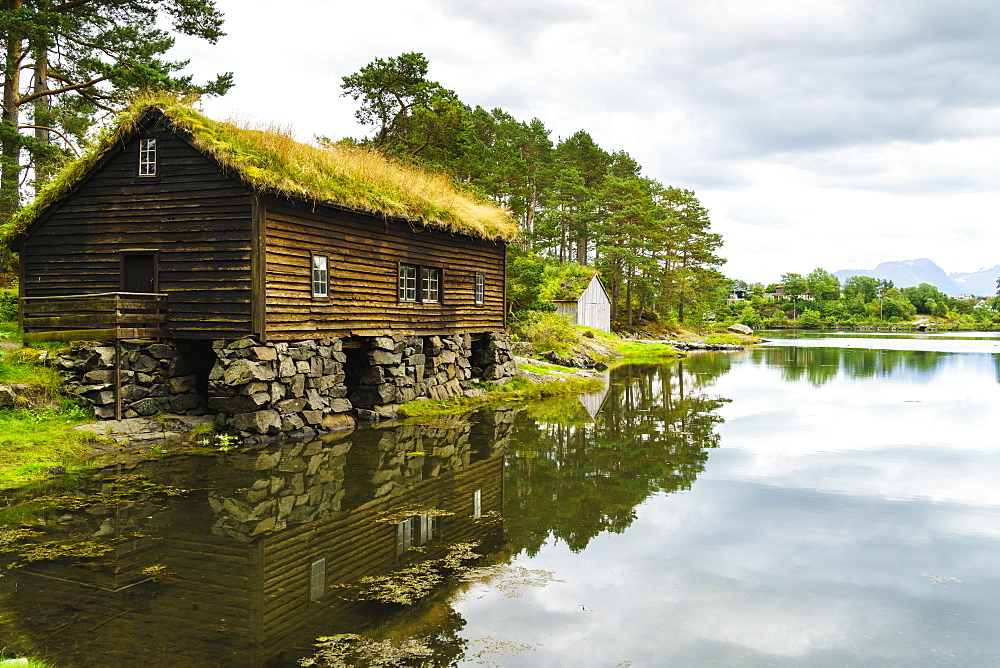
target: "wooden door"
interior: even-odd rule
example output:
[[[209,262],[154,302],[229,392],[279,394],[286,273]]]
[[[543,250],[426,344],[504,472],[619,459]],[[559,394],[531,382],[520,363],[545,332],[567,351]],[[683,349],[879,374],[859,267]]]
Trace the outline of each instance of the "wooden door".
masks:
[[[127,253],[122,255],[121,276],[121,290],[125,292],[146,293],[157,293],[157,259],[155,253]]]

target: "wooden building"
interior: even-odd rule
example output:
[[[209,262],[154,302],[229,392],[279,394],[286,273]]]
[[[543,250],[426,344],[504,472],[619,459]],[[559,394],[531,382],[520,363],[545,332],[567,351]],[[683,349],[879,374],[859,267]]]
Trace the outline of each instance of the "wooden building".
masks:
[[[505,246],[518,232],[508,212],[460,191],[449,178],[392,162],[378,154],[355,147],[319,148],[298,143],[284,132],[248,129],[213,121],[177,102],[161,101],[135,105],[94,152],[72,164],[17,217],[5,235],[21,254],[21,320],[26,344],[40,340],[114,341],[114,367],[88,376],[89,363],[63,365],[69,391],[92,403],[101,418],[210,410],[229,413],[228,427],[243,434],[300,435],[350,426],[352,415],[366,419],[392,417],[400,404],[420,396],[443,398],[469,391],[476,380],[503,381],[515,372],[505,328]],[[122,350],[124,339],[160,339],[155,348]],[[186,357],[185,364],[166,363],[154,379],[149,370],[176,357]]]
[[[505,211],[459,192],[444,179],[402,167],[360,149],[327,150],[299,144],[283,133],[248,130],[211,120],[178,103],[149,103],[133,107],[97,151],[73,165],[18,218],[8,235],[21,255],[22,321],[29,338],[82,338],[82,328],[107,332],[111,328],[153,326],[168,339],[215,340],[252,336],[261,341],[396,334],[427,335],[494,332],[504,330],[504,263],[506,243],[516,235],[516,225]],[[133,300],[133,293],[166,295],[163,317],[149,317],[156,309]],[[125,299],[135,312],[121,316],[121,308],[92,296]]]
[[[568,316],[573,323],[607,332],[611,332],[610,315],[611,311],[609,294],[596,272],[591,280],[577,298],[572,300],[558,300],[554,301],[557,313]]]

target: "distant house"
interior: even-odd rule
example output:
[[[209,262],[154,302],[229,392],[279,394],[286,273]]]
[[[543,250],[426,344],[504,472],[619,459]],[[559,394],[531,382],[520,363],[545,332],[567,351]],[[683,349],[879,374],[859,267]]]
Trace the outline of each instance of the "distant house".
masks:
[[[611,307],[609,295],[598,275],[594,274],[591,280],[577,298],[572,300],[555,300],[556,312],[561,315],[568,316],[574,324],[590,327],[607,332],[611,331],[610,317]]]

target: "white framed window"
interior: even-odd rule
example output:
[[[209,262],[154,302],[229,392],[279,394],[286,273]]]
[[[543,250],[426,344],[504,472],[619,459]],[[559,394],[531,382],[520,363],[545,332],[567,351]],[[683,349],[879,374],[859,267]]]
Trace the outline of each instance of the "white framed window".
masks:
[[[485,280],[483,274],[476,274],[475,277],[474,293],[475,299],[475,303],[480,305],[485,303]]]
[[[399,275],[398,288],[399,300],[404,301],[417,301],[417,267],[413,265],[399,264]]]
[[[399,556],[414,547],[422,546],[434,540],[438,533],[438,517],[427,515],[416,515],[408,518],[397,524],[396,545],[396,554]]]
[[[155,138],[144,138],[139,140],[138,167],[138,176],[156,176],[157,172],[157,144]]]
[[[316,255],[312,255],[312,293],[313,297],[328,297],[329,291],[328,260],[327,256]]]
[[[440,301],[440,270],[436,268],[421,267],[421,301],[426,302],[436,302]]]

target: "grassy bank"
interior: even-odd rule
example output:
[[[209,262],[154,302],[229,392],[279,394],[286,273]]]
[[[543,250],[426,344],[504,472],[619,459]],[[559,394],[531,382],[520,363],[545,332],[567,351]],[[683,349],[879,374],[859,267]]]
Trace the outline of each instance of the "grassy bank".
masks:
[[[558,371],[552,370],[549,374],[544,366],[530,365],[535,369],[530,372],[544,376],[548,376],[549,380],[535,381],[520,377],[514,379],[503,385],[493,386],[484,385],[481,395],[473,397],[457,397],[445,400],[415,400],[402,405],[399,412],[402,417],[429,417],[466,412],[479,406],[530,401],[567,394],[597,392],[604,388],[604,382],[598,378],[565,377]]]
[[[13,348],[18,338],[16,327],[8,323],[0,326],[0,339],[9,342],[0,359],[0,384],[21,386],[14,406],[0,409],[0,489],[22,487],[46,478],[46,470],[55,466],[61,466],[71,473],[82,468],[76,457],[85,451],[94,438],[93,433],[73,431],[73,427],[93,421],[93,414],[62,395],[62,381],[56,370],[40,363],[38,351]]]

